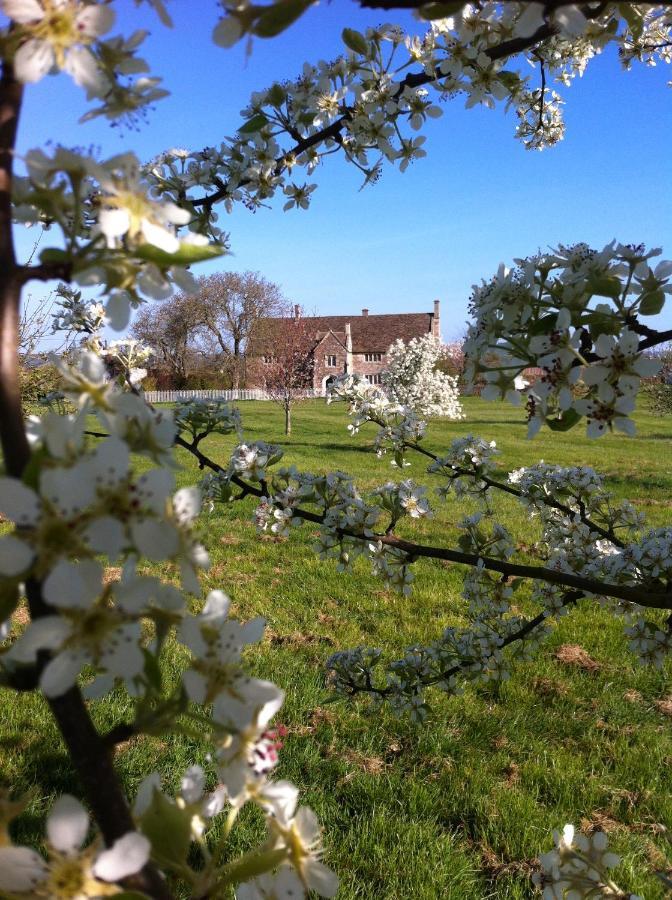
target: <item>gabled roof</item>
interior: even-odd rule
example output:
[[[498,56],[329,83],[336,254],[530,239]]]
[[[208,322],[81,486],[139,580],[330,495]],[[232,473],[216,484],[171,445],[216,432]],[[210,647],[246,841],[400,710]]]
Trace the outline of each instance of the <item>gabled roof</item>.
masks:
[[[329,331],[340,341],[345,344],[345,325],[350,323],[353,348],[353,353],[376,352],[385,352],[394,341],[401,339],[405,342],[430,332],[432,327],[433,313],[407,313],[401,314],[334,316],[307,316],[302,319],[315,329],[316,340],[322,340]],[[267,344],[263,339],[251,340],[250,352],[254,355],[259,355],[272,345],[272,337]],[[273,320],[260,320],[266,323]]]
[[[316,340],[315,351],[317,347],[331,335],[343,348],[345,350],[347,349],[346,342],[346,336],[345,332],[336,332],[331,330],[323,332],[316,332]]]

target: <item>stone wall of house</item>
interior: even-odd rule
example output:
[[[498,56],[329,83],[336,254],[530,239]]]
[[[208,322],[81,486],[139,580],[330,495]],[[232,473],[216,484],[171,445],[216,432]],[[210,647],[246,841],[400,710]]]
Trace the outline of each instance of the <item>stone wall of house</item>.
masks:
[[[352,359],[353,363],[352,368],[352,373],[365,377],[370,375],[373,376],[381,373],[386,368],[387,362],[387,353],[380,353],[381,358],[380,361],[371,360],[367,361],[366,357],[367,353],[353,353]]]
[[[326,316],[308,317],[311,324],[315,329],[315,339],[313,388],[322,391],[328,378],[348,372],[370,378],[375,383],[374,376],[380,375],[386,369],[388,348],[397,339],[408,341],[429,332],[440,338],[440,301],[434,301],[434,312],[369,315],[369,309],[363,309],[361,316]],[[248,361],[246,386],[263,388],[264,382],[263,352],[272,353],[272,340],[268,346],[262,340],[255,343]],[[297,306],[296,316],[301,315]]]
[[[315,352],[313,376],[313,387],[319,391],[323,388],[326,380],[331,376],[340,376],[346,371],[346,349],[343,342],[334,335],[330,333],[323,337],[316,347]],[[335,357],[335,365],[331,365],[329,357]]]

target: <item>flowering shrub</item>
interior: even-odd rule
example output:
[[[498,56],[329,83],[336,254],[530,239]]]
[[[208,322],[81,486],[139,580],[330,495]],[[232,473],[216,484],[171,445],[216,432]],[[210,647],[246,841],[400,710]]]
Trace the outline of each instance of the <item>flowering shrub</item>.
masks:
[[[374,182],[386,161],[404,169],[424,156],[422,127],[442,113],[437,98],[463,95],[467,106],[504,104],[517,110],[517,135],[529,149],[550,146],[562,137],[561,98],[547,83],[567,85],[608,45],[616,45],[624,65],[670,62],[670,16],[665,5],[519,3],[454,6],[454,16],[433,20],[424,39],[385,25],[365,33],[344,29],[345,56],[304,68],[301,78],[253,95],[237,137],[200,151],[170,150],[145,166],[130,152],[106,159],[60,146],[28,151],[23,174],[15,174],[15,141],[24,87],[52,73],[69,75],[93,104],[85,116],[136,122],[143,109],[166,94],[138,54],[145,32],[110,38],[115,5],[87,0],[2,0],[0,109],[0,437],[6,473],[0,480],[0,511],[15,527],[0,538],[0,680],[18,691],[41,690],[62,734],[99,834],[87,846],[88,814],[69,794],[57,799],[46,822],[48,856],[12,842],[6,825],[22,811],[22,801],[0,796],[0,890],[9,896],[94,897],[122,891],[162,898],[180,894],[248,898],[336,894],[337,878],[321,861],[321,828],[291,783],[273,779],[279,741],[271,723],[284,698],[282,689],[247,674],[241,654],[263,636],[263,619],[242,623],[229,619],[229,601],[219,588],[202,597],[199,575],[210,563],[197,529],[202,493],[194,487],[174,491],[174,445],[187,449],[210,474],[203,490],[209,503],[256,495],[258,527],[281,535],[306,519],[319,527],[316,550],[346,572],[359,555],[389,584],[408,594],[416,558],[424,556],[468,565],[464,591],[468,627],[448,630],[430,646],[414,648],[379,675],[380,651],[362,648],[337,655],[328,663],[334,688],[348,695],[364,694],[422,719],[427,713],[426,689],[455,691],[463,681],[506,678],[511,654],[526,654],[545,634],[549,621],[580,601],[601,602],[623,617],[633,652],[659,666],[670,650],[672,529],[647,529],[629,505],[615,502],[593,470],[533,467],[502,477],[492,443],[468,436],[436,455],[421,444],[425,429],[403,376],[396,400],[380,399],[347,382],[338,389],[352,404],[354,432],[368,420],[378,424],[377,447],[403,466],[408,450],[422,453],[440,480],[439,495],[468,494],[488,510],[488,496],[496,489],[519,499],[540,521],[542,566],[516,564],[513,536],[479,510],[462,521],[459,549],[428,547],[395,536],[397,522],[428,517],[433,509],[425,488],[413,481],[389,482],[363,494],[345,472],[318,476],[279,465],[281,451],[261,441],[240,443],[225,466],[208,459],[199,446],[207,433],[239,431],[236,413],[218,403],[181,404],[174,416],[148,407],[139,391],[148,351],[131,341],[102,345],[100,326],[125,329],[132,311],[148,299],[196,288],[189,266],[227,251],[217,211],[241,202],[254,209],[280,192],[285,208],[307,208],[316,185],[304,182],[323,157],[337,151]],[[613,426],[627,432],[640,378],[652,370],[642,352],[670,338],[640,321],[663,308],[672,264],[648,265],[654,253],[613,243],[599,253],[580,245],[528,260],[475,291],[467,352],[472,373],[485,373],[490,394],[520,396],[519,370],[536,363],[546,374],[526,395],[531,426],[570,427],[584,415],[591,435]],[[24,286],[32,280],[64,282],[57,323],[85,337],[86,347],[74,362],[57,361],[62,390],[73,407],[24,421],[20,401],[17,312]],[[174,796],[164,794],[157,772],[147,774],[132,805],[122,790],[110,750],[135,734],[195,734],[207,749],[207,768],[189,765]],[[614,862],[601,839],[574,839],[568,831],[543,866],[546,896],[623,896],[605,873]],[[228,2],[212,37],[225,46],[247,33],[272,37],[311,4]],[[85,699],[107,695],[115,687],[134,702],[134,719],[100,733],[93,724]],[[227,842],[244,805],[253,803],[265,817],[265,836],[259,845],[233,857]],[[16,259],[11,222],[50,225],[55,242],[24,265]],[[160,666],[170,635],[184,647],[184,665],[176,685],[165,684]],[[528,619],[513,611],[511,599],[521,587],[527,578],[539,613]],[[89,305],[71,283],[100,286],[103,300]],[[146,574],[147,562],[161,562],[181,583]],[[12,616],[23,601],[31,619],[19,631]],[[121,565],[119,581],[104,580],[104,561]],[[87,441],[87,417],[98,418],[97,444]],[[165,24],[170,21],[161,0],[147,0]],[[578,400],[570,390],[580,376],[589,390]],[[436,15],[436,4],[418,3],[421,14]],[[539,72],[539,86],[532,84],[528,62]],[[434,396],[420,414],[445,401]],[[139,472],[137,454],[151,465]]]
[[[393,343],[387,353],[388,363],[382,379],[385,392],[390,400],[412,409],[419,416],[445,416],[451,419],[459,419],[464,417],[459,401],[459,392],[456,378],[436,369],[442,354],[442,347],[439,339],[428,334],[418,338],[413,338],[406,344],[400,339]]]

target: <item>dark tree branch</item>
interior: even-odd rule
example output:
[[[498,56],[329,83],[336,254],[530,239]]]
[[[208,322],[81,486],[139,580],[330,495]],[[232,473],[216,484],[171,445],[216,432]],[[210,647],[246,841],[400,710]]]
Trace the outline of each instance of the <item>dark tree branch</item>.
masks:
[[[502,640],[500,648],[504,648],[524,638],[550,617],[548,611],[544,610],[536,616],[529,620],[516,631]],[[446,681],[458,674],[465,669],[469,669],[474,663],[473,659],[463,660],[435,676],[420,678],[418,683],[425,687],[431,687]],[[388,687],[382,688],[375,687],[367,675],[367,683],[364,689],[354,683],[350,683],[350,688],[347,692],[350,697],[363,693],[369,693],[384,697],[395,693],[394,689]],[[569,592],[564,596],[561,606],[566,607],[574,604],[584,597],[581,592]]]
[[[45,281],[56,280],[70,282],[72,274],[72,265],[69,263],[48,263],[32,266],[22,266],[18,268],[17,272],[21,285],[33,280]]]
[[[411,558],[425,557],[475,567],[479,565],[490,571],[495,571],[507,576],[530,578],[578,590],[585,594],[612,597],[653,609],[672,609],[672,591],[660,590],[647,586],[637,587],[607,583],[541,566],[518,564],[451,549],[433,547],[410,542],[386,533],[364,534],[353,529],[337,529],[337,534],[368,542],[374,541],[404,552]],[[216,472],[226,472],[224,468],[178,436],[176,443],[195,455],[201,468],[208,468]],[[326,515],[297,507],[293,507],[293,514],[298,518],[318,524],[323,524]],[[256,488],[234,475],[230,480],[244,491],[243,496],[250,495],[260,498],[267,495],[262,488]]]
[[[300,140],[289,150],[276,160],[274,172],[277,177],[285,167],[287,158],[297,157],[318,144],[330,139],[337,140],[352,116],[352,109],[348,108],[343,115],[328,126]],[[532,36],[512,38],[485,51],[488,57],[493,61],[504,59],[512,55],[532,48],[557,33],[557,26],[545,24],[537,28]],[[399,83],[395,96],[401,94],[406,87],[416,88],[435,82],[439,82],[446,77],[438,69],[433,73],[410,73]],[[191,201],[192,205],[196,207],[202,206],[209,211],[213,205],[226,197],[229,192],[229,185],[225,183],[219,190],[211,194]],[[248,182],[243,180],[236,183],[235,187],[244,187]],[[361,0],[363,6],[367,0]]]
[[[25,431],[21,404],[18,373],[19,312],[24,270],[16,264],[11,215],[11,201],[13,153],[22,98],[22,87],[14,77],[11,64],[4,60],[0,80],[0,437],[6,470],[13,477],[20,478],[30,458],[30,450]],[[46,699],[66,745],[86,798],[106,844],[110,845],[136,827],[109,753],[94,726],[80,690],[74,686],[62,696]],[[159,900],[168,900],[171,896],[163,878],[153,864],[148,863],[142,871],[125,880],[129,888],[142,891]],[[35,620],[53,612],[42,599],[40,582],[29,578],[26,589],[31,618]]]
[[[509,484],[492,479],[485,475],[476,476],[470,470],[450,467],[455,476],[478,477],[486,486],[506,493],[521,499],[523,495],[521,490]],[[606,529],[600,526],[587,517],[584,503],[580,503],[579,519],[593,531],[620,548],[624,547],[624,543],[619,539],[611,529]],[[541,496],[535,499],[549,507],[557,510],[573,518],[577,512],[566,505],[549,497]],[[404,443],[404,447],[411,449],[436,461],[440,459],[438,455],[415,443]]]

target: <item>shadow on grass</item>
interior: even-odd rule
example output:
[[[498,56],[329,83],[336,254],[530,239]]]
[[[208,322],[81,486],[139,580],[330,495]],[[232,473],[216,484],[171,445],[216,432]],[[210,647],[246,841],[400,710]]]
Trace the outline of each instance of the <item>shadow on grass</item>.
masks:
[[[292,441],[281,445],[290,448],[304,446],[309,447],[314,450],[331,450],[356,453],[362,453],[376,456],[372,446],[358,446],[346,443],[337,443],[333,442],[327,443],[321,443],[302,441]]]

